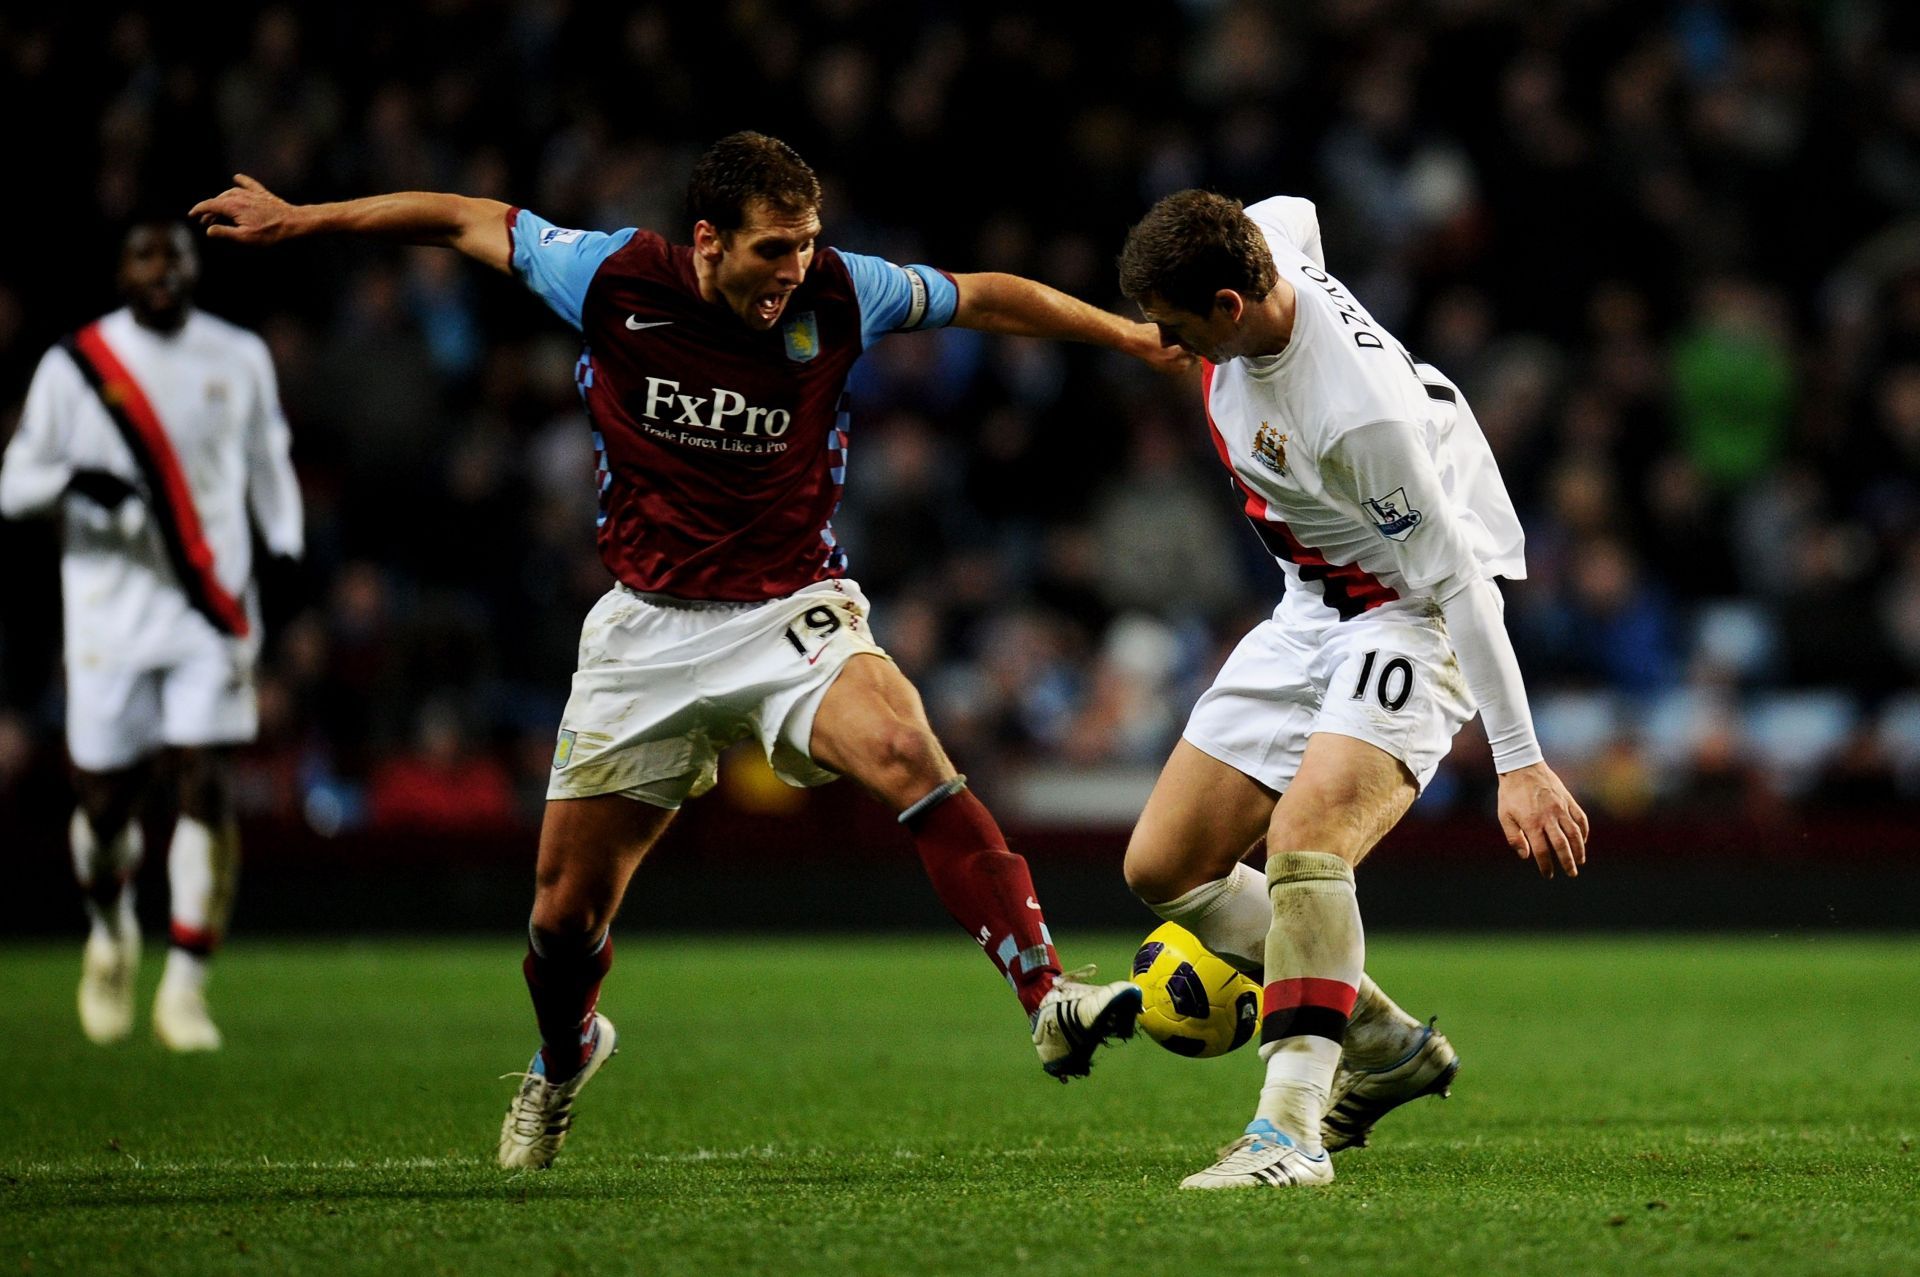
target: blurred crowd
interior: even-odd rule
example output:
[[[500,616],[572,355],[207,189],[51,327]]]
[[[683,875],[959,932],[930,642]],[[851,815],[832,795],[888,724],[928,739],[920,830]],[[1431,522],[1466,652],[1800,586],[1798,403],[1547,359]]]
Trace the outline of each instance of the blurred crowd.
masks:
[[[294,201],[439,188],[521,203],[563,226],[648,226],[685,239],[680,195],[694,155],[722,132],[758,127],[796,145],[826,181],[826,242],[954,270],[1015,270],[1119,309],[1113,261],[1126,229],[1158,195],[1198,184],[1253,201],[1283,191],[1318,201],[1329,267],[1411,348],[1459,381],[1487,432],[1528,529],[1529,578],[1508,588],[1509,616],[1549,756],[1597,811],[1769,811],[1782,804],[1873,806],[1920,794],[1920,10],[1894,2],[1487,0],[896,5],[874,0],[604,6],[560,0],[432,0],[408,5],[242,8],[226,24],[179,23],[167,7],[0,17],[0,95],[9,109],[8,172],[33,178],[0,292],[0,435],[10,430],[36,359],[58,334],[111,307],[115,226],[156,207],[178,212],[243,170]],[[444,252],[305,242],[261,253],[209,248],[203,302],[266,336],[276,357],[308,508],[308,561],[266,585],[273,634],[261,687],[264,735],[245,772],[247,808],[320,827],[488,825],[538,810],[581,617],[609,582],[593,551],[593,453],[573,382],[573,335],[516,287]],[[876,609],[875,632],[926,693],[934,722],[965,770],[992,775],[1034,763],[1148,765],[1162,758],[1226,650],[1274,604],[1281,577],[1239,517],[1207,442],[1196,391],[1101,353],[951,331],[886,339],[858,368],[849,495],[836,525]],[[0,526],[0,788],[58,757],[60,709],[54,535],[43,526]],[[1470,728],[1421,812],[1486,801],[1490,764]]]

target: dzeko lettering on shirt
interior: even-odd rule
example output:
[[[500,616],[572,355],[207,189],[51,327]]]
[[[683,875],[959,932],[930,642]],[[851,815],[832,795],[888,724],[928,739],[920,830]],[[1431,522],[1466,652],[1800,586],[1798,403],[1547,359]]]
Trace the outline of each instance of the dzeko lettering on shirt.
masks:
[[[1302,273],[1311,280],[1320,285],[1337,307],[1343,323],[1360,327],[1350,334],[1358,347],[1373,349],[1385,349],[1384,343],[1366,316],[1359,312],[1330,275],[1309,265],[1301,267]]]

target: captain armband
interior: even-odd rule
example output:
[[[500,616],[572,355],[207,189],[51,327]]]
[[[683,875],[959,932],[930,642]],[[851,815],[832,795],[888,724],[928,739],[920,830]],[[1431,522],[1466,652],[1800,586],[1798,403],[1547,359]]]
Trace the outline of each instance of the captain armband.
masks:
[[[910,294],[908,310],[903,322],[900,327],[904,329],[913,329],[919,327],[926,317],[929,306],[929,289],[925,279],[918,270],[912,267],[901,267],[907,278]]]

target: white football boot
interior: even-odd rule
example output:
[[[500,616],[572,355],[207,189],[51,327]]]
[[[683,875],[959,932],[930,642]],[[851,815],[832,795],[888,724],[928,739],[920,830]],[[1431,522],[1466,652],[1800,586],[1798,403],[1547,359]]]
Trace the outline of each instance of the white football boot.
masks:
[[[605,1016],[596,1014],[591,1032],[591,1048],[585,1065],[571,1078],[557,1085],[547,1081],[543,1056],[537,1051],[526,1073],[515,1075],[523,1079],[503,1121],[498,1148],[498,1163],[505,1169],[545,1169],[552,1164],[571,1127],[573,1098],[617,1050],[617,1037],[614,1026]]]
[[[127,893],[123,893],[117,934],[97,925],[91,930],[83,952],[83,970],[77,993],[78,1014],[85,1035],[96,1044],[109,1045],[127,1039],[133,1027],[135,985],[138,971],[141,942]]]
[[[1184,1179],[1182,1189],[1217,1189],[1251,1187],[1277,1187],[1325,1185],[1334,1181],[1334,1171],[1330,1156],[1325,1151],[1310,1155],[1265,1118],[1256,1118],[1237,1141],[1223,1149],[1215,1164]]]
[[[1349,1069],[1344,1058],[1335,1075],[1321,1129],[1324,1146],[1330,1152],[1366,1146],[1371,1128],[1392,1109],[1423,1096],[1436,1095],[1445,1098],[1460,1067],[1459,1056],[1447,1038],[1429,1022],[1409,1033],[1406,1053],[1390,1064],[1374,1069]]]
[[[1044,997],[1032,1020],[1032,1038],[1045,1072],[1063,1082],[1089,1074],[1094,1051],[1110,1039],[1131,1039],[1142,1004],[1142,989],[1130,980],[1098,985],[1091,983],[1097,970],[1090,965],[1062,975]]]
[[[210,1018],[203,989],[192,984],[174,980],[163,979],[156,995],[153,1011],[153,1026],[156,1038],[170,1050],[185,1053],[218,1051],[224,1043],[220,1031]]]

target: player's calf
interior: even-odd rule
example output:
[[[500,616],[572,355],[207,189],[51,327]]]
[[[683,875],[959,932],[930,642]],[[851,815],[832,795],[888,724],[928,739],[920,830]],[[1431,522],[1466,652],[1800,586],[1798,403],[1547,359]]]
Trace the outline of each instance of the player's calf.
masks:
[[[529,949],[523,961],[523,973],[532,999],[541,1037],[541,1076],[557,1084],[568,1080],[587,1066],[592,1050],[591,1040],[598,1018],[595,1014],[600,988],[614,961],[610,931],[603,930],[593,937],[556,932],[529,925]]]

